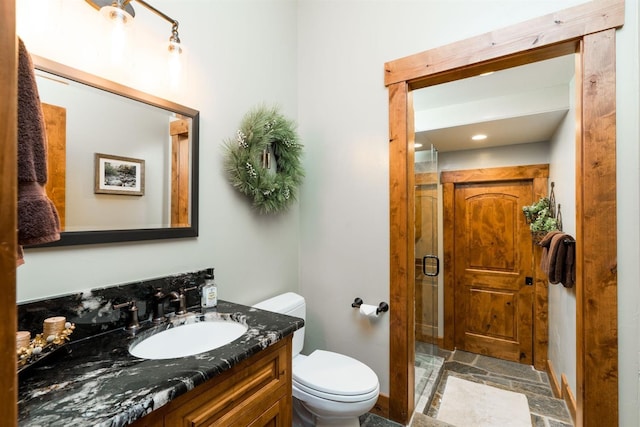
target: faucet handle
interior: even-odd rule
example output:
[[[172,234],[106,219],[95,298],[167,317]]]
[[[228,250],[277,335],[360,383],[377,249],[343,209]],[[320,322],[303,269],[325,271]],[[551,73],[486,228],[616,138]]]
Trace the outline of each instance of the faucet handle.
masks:
[[[165,314],[164,311],[164,303],[167,296],[161,288],[156,288],[156,292],[153,295],[153,312],[152,319],[153,323],[158,324],[163,322]]]
[[[170,293],[169,295],[176,298],[174,298],[169,301],[178,303],[178,307],[175,314],[178,315],[182,315],[187,313],[186,300],[186,292],[197,289],[197,285],[190,288],[180,287],[177,293],[175,292]]]
[[[180,292],[182,296],[183,310],[186,314],[187,310],[186,305],[187,304],[186,297],[187,292],[191,291],[198,290],[198,286],[192,286],[190,287],[184,287],[180,288]]]
[[[194,286],[190,287],[187,288],[183,287],[182,287],[179,289],[181,294],[186,294],[186,292],[198,289],[198,286]]]
[[[164,299],[166,295],[165,294],[162,289],[163,288],[156,288],[155,292],[153,295],[154,300],[156,300],[156,301]]]
[[[112,306],[114,310],[119,309],[125,307],[129,307],[128,311],[129,313],[129,323],[127,329],[131,330],[135,330],[139,328],[138,309],[135,300],[115,305]]]

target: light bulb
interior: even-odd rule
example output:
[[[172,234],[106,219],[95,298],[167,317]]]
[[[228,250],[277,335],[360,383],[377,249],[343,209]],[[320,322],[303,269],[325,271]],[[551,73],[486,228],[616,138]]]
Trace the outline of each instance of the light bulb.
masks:
[[[170,40],[168,48],[169,51],[172,56],[178,56],[182,53],[181,42],[177,41]]]
[[[110,21],[114,22],[117,24],[125,25],[132,21],[133,17],[125,10],[121,8],[114,6],[104,6],[100,9],[100,13]]]
[[[123,60],[126,43],[126,39],[125,22],[118,20],[116,20],[111,30],[111,57],[112,63],[116,64],[120,64]]]
[[[174,43],[170,42],[169,48],[168,61],[168,66],[169,82],[172,87],[177,87],[180,81],[182,70],[182,62],[181,55],[182,51],[181,47],[179,43]]]

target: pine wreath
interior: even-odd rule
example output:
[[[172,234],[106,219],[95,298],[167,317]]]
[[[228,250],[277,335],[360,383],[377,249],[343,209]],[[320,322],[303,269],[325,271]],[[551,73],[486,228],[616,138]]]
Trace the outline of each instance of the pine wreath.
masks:
[[[287,119],[279,112],[277,107],[258,106],[245,115],[237,132],[236,138],[225,142],[226,153],[225,168],[229,181],[237,190],[253,199],[253,205],[260,213],[268,214],[286,210],[297,197],[297,190],[303,179],[304,173],[300,160],[302,149],[293,121]],[[270,149],[275,159],[275,172],[269,170],[264,164],[265,155]]]

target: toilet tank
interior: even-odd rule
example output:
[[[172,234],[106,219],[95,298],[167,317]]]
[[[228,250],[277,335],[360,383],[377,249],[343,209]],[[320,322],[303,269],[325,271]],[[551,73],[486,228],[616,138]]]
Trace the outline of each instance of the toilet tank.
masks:
[[[255,304],[253,307],[264,310],[296,317],[301,318],[306,321],[306,304],[303,297],[293,292],[288,292],[271,298]],[[305,326],[294,332],[293,343],[293,357],[297,356],[302,350],[304,342],[304,336]]]

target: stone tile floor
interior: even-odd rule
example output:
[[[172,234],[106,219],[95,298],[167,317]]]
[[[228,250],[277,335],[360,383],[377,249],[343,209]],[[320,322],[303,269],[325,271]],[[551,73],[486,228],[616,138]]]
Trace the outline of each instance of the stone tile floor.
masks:
[[[400,424],[379,416],[371,413],[367,413],[359,417],[361,427],[405,427]]]
[[[440,356],[416,352],[415,359],[415,394],[416,398],[415,405],[415,411],[420,413],[424,412],[430,405],[442,375],[444,364],[444,358]]]
[[[413,418],[412,427],[454,427],[436,420],[437,412],[448,376],[450,375],[504,389],[525,394],[529,403],[532,422],[532,427],[569,427],[573,426],[569,412],[563,400],[554,398],[546,373],[534,369],[530,366],[457,350],[453,352],[438,349],[438,355],[444,358],[443,372],[430,406],[424,410],[424,414],[416,413]],[[401,425],[373,414],[366,414],[360,417],[361,427],[402,427]],[[472,427],[470,426],[454,426],[458,427]]]
[[[564,401],[554,397],[549,382],[547,373],[536,370],[531,366],[457,350],[453,352],[440,351],[445,359],[443,375],[430,406],[424,413],[429,416],[435,418],[448,376],[453,376],[511,391],[522,393],[527,397],[529,405],[533,427],[569,427],[573,426],[571,417]]]

